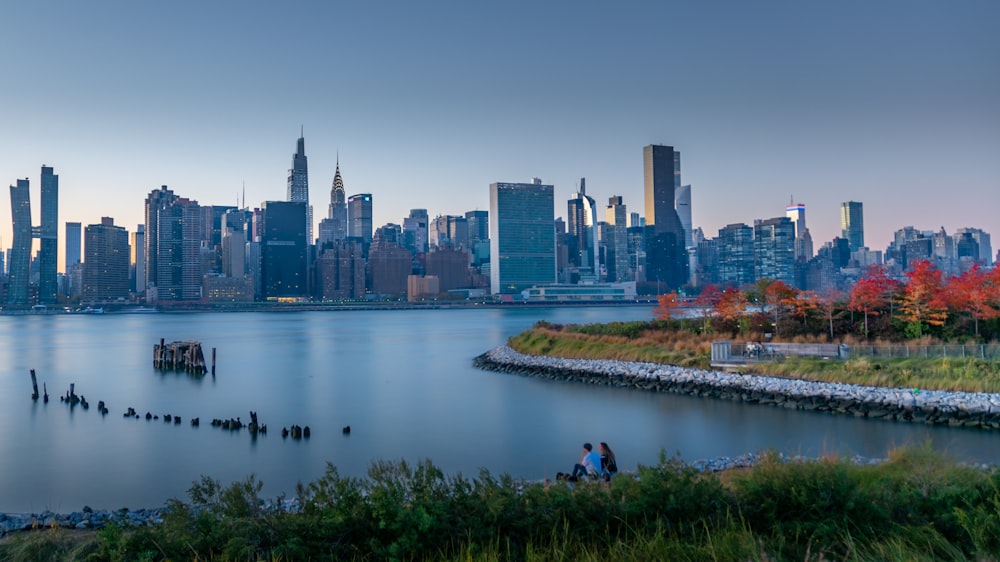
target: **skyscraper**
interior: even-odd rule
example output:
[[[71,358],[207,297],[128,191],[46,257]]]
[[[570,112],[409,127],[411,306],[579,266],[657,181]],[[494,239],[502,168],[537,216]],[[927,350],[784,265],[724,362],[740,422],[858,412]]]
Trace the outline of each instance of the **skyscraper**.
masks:
[[[476,242],[488,240],[489,234],[489,230],[488,211],[484,210],[474,210],[465,212],[465,216],[467,223],[469,247],[474,247]]]
[[[302,202],[306,204],[306,235],[307,245],[312,243],[312,224],[313,220],[312,209],[309,203],[308,167],[304,147],[304,133],[297,139],[297,149],[292,158],[292,167],[289,171],[287,190],[287,201],[292,202]]]
[[[305,297],[308,291],[307,266],[307,246],[305,226],[306,203],[300,202],[266,201],[263,208],[262,265],[261,270],[264,298],[268,300]]]
[[[428,213],[426,209],[411,209],[409,217],[404,218],[403,229],[403,244],[414,253],[425,253],[428,249],[429,227]]]
[[[67,222],[65,225],[65,266],[64,271],[68,273],[72,265],[81,262],[82,240],[82,225],[78,222]]]
[[[586,195],[585,178],[581,178],[579,192],[567,203],[567,241],[570,247],[569,261],[577,270],[581,278],[585,277],[595,281],[599,274],[599,255],[596,205],[594,199]]]
[[[331,199],[327,218],[320,222],[320,243],[330,243],[346,239],[348,235],[348,213],[347,200],[343,180],[339,168],[339,156],[331,189]]]
[[[675,205],[680,223],[683,230],[685,248],[690,248],[694,247],[692,236],[692,219],[691,196],[691,185],[682,185],[675,191]],[[679,163],[679,154],[676,155]]]
[[[516,294],[525,289],[535,285],[555,283],[556,277],[556,259],[554,219],[554,189],[552,185],[542,185],[541,180],[535,179],[532,184],[514,183],[494,183],[490,185],[490,219],[491,290],[492,294]]]
[[[103,216],[100,224],[88,225],[85,230],[84,243],[85,258],[83,272],[82,302],[92,304],[127,298],[129,291],[129,247],[127,230],[113,224],[113,219]]]
[[[148,254],[147,263],[156,261],[156,300],[162,301],[181,300],[196,300],[201,298],[202,280],[201,247],[203,227],[202,223],[203,213],[198,202],[185,198],[175,197],[170,203],[156,213],[157,228],[156,255]],[[151,245],[149,239],[152,235],[147,227],[147,248]]]
[[[810,260],[813,256],[813,248],[811,236],[806,225],[806,208],[804,204],[800,203],[791,203],[786,209],[786,217],[792,221],[795,231],[795,256],[796,260]]]
[[[856,251],[865,246],[864,240],[863,209],[861,202],[850,201],[841,203],[841,218],[842,238],[847,239],[851,252]]]
[[[139,224],[132,236],[132,243],[130,248],[132,265],[134,266],[134,289],[135,293],[140,295],[145,293],[146,284],[145,279],[146,264],[145,247],[145,225]]]
[[[795,286],[794,266],[795,258],[795,226],[788,217],[779,217],[765,220],[756,220],[754,226],[754,247],[755,275],[757,279],[768,278],[782,281],[790,286]]]
[[[675,194],[680,185],[680,154],[670,146],[648,145],[643,149],[644,167],[644,188],[646,217],[646,280],[657,284],[658,291],[674,289],[688,281],[688,261],[682,224],[677,211]]]
[[[611,282],[630,281],[634,280],[634,275],[629,266],[627,226],[627,210],[621,196],[612,196],[606,209],[604,230],[602,240],[605,250],[605,262],[607,274],[607,281]]]
[[[738,287],[752,283],[755,279],[754,262],[754,248],[753,229],[742,223],[728,225],[719,230],[717,242],[717,279],[720,284]]]
[[[151,191],[145,201],[144,223],[145,227],[145,247],[146,265],[145,280],[148,286],[156,286],[159,281],[159,259],[160,255],[159,246],[160,239],[159,232],[159,213],[173,203],[177,196],[163,184],[160,189]]]
[[[32,239],[29,179],[17,180],[16,185],[10,186],[11,212],[13,235],[8,268],[8,304],[28,304],[29,290],[29,281]]]
[[[58,230],[58,190],[59,176],[53,173],[53,168],[43,165],[41,169],[41,223],[39,231],[40,244],[39,261],[39,303],[56,303],[57,288]]]
[[[371,243],[373,234],[372,211],[372,194],[358,194],[348,197],[348,236],[362,239],[366,245]]]

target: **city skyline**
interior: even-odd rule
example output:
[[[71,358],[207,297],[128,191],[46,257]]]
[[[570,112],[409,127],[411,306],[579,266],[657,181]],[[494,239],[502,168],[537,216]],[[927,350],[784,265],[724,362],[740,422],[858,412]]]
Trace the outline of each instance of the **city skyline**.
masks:
[[[374,226],[402,222],[411,208],[427,208],[432,217],[488,208],[488,184],[542,179],[555,187],[557,217],[584,177],[595,201],[621,195],[630,212],[643,208],[640,146],[667,144],[684,153],[684,184],[692,185],[692,224],[712,236],[727,224],[781,217],[790,196],[807,206],[815,246],[840,235],[839,208],[844,200],[864,203],[866,244],[884,250],[895,230],[908,226],[929,230],[975,227],[998,234],[1000,119],[1000,77],[996,71],[1000,40],[991,30],[1000,8],[993,2],[968,2],[954,6],[931,2],[853,3],[807,7],[785,2],[761,6],[622,6],[574,5],[572,10],[518,4],[438,9],[398,4],[388,20],[369,7],[303,4],[301,18],[280,18],[281,6],[255,5],[233,10],[191,3],[117,10],[65,3],[54,9],[21,4],[2,8],[13,43],[32,47],[0,54],[4,67],[24,86],[0,91],[0,119],[7,134],[0,141],[0,182],[30,178],[32,199],[39,201],[38,169],[47,164],[60,176],[59,232],[67,221],[98,225],[105,215],[131,232],[142,222],[144,196],[163,185],[204,205],[243,204],[253,207],[285,197],[289,154],[303,127],[310,161],[311,206],[325,208],[339,150],[346,195],[372,193]],[[0,204],[0,247],[11,248],[12,234],[9,206]],[[36,21],[46,20],[46,42],[38,42]],[[41,224],[37,205],[31,223]],[[339,34],[324,33],[335,22]]]

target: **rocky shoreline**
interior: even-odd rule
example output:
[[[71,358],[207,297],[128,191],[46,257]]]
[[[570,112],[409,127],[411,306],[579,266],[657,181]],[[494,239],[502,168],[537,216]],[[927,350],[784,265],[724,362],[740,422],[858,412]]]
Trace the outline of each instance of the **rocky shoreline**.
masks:
[[[475,358],[473,366],[491,371],[550,379],[723,399],[809,411],[829,412],[869,418],[987,429],[1000,429],[1000,394],[935,391],[912,389],[874,387],[839,383],[830,383],[730,373],[650,363],[607,360],[568,359],[520,354],[508,346],[499,346]]]

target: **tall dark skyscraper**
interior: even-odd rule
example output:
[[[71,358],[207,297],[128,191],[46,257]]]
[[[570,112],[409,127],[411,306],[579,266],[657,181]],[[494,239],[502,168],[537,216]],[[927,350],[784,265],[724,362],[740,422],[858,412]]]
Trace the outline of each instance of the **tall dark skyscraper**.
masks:
[[[22,180],[18,179],[15,185],[10,186],[11,212],[13,235],[8,268],[8,304],[28,304],[29,292],[29,281],[32,239],[29,181],[27,178]]]
[[[307,245],[305,227],[306,203],[300,202],[266,201],[263,207],[263,224],[261,265],[262,289],[265,300],[277,300],[285,298],[300,298],[306,296],[308,290],[307,267]]]
[[[643,148],[645,205],[646,213],[646,282],[656,282],[659,291],[678,288],[688,280],[688,264],[683,227],[676,208],[675,192],[680,188],[680,154],[670,146],[650,145]]]
[[[289,171],[287,191],[287,201],[292,202],[302,202],[306,204],[306,236],[307,244],[311,244],[313,239],[312,234],[312,211],[309,200],[308,166],[304,146],[304,133],[297,141],[297,149],[292,158],[292,167]]]
[[[39,302],[47,304],[56,302],[57,288],[58,230],[58,190],[59,176],[54,174],[52,167],[42,166],[41,171],[41,223],[39,231],[40,244],[39,263]]]
[[[577,268],[577,272],[581,278],[589,277],[594,281],[599,274],[597,217],[596,204],[594,199],[586,195],[585,178],[581,178],[579,191],[567,204],[567,239],[570,249],[569,262]]]
[[[64,270],[67,274],[73,264],[81,263],[82,239],[82,225],[78,222],[65,222],[65,238],[66,242],[65,257],[65,266]]]

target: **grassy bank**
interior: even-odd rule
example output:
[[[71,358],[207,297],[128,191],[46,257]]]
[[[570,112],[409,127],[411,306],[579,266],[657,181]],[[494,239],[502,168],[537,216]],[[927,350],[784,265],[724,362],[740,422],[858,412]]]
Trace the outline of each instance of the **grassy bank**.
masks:
[[[547,561],[580,560],[994,560],[1000,559],[1000,473],[956,465],[925,446],[894,450],[884,464],[859,467],[837,458],[805,463],[782,463],[772,456],[752,468],[723,474],[701,473],[675,459],[664,458],[655,466],[639,466],[636,477],[621,475],[608,486],[601,484],[523,484],[484,472],[473,479],[446,476],[431,464],[373,463],[365,479],[345,478],[331,466],[323,477],[299,489],[300,513],[274,513],[261,508],[259,483],[252,478],[224,487],[206,478],[192,485],[189,502],[174,501],[163,525],[147,528],[110,527],[74,540],[66,531],[49,530],[26,533],[0,543],[1,560],[380,560]]]
[[[679,327],[674,323],[652,321],[573,326],[561,326],[542,322],[509,340],[509,345],[521,353],[569,358],[610,359],[671,364],[709,369],[710,344],[717,336],[697,334]],[[744,370],[751,373],[798,379],[889,387],[976,392],[1000,392],[1000,361],[967,357],[929,358],[857,358],[844,361],[789,357],[783,361],[748,364]]]

